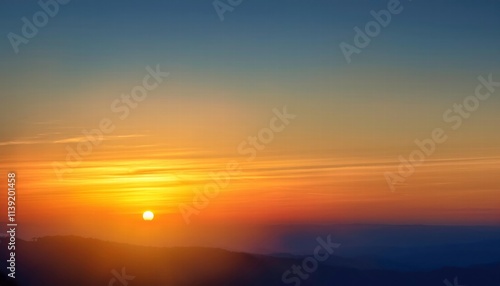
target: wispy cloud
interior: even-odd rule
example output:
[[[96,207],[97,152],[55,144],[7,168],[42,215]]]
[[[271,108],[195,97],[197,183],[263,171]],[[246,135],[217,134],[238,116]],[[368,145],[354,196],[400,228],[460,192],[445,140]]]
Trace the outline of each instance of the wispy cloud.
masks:
[[[60,139],[52,140],[41,140],[42,137],[46,137],[47,135],[56,134],[61,134],[59,133],[47,133],[41,134],[35,137],[31,137],[0,142],[0,146],[21,145],[45,144],[54,144],[75,143],[86,140],[88,139],[84,136],[80,136],[70,137]],[[145,137],[147,135],[139,134],[133,134],[127,135],[104,136],[103,139],[105,141],[117,140],[131,138]]]

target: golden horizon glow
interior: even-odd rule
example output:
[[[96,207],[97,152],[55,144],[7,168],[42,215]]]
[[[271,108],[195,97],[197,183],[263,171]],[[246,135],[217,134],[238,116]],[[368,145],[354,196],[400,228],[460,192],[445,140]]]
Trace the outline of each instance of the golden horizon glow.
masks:
[[[298,116],[251,160],[248,155],[237,152],[239,144],[269,124],[273,108],[284,104],[280,97],[264,106],[249,106],[239,102],[220,100],[220,104],[201,99],[192,94],[186,95],[177,89],[183,98],[176,97],[171,91],[165,91],[169,96],[148,98],[125,122],[115,120],[117,130],[108,136],[77,164],[73,162],[60,181],[54,170],[53,162],[67,165],[68,148],[76,150],[83,130],[95,128],[100,115],[85,113],[72,115],[69,123],[26,123],[20,133],[0,141],[3,172],[15,171],[19,180],[18,186],[22,193],[23,212],[16,214],[26,224],[26,237],[36,236],[40,233],[69,233],[90,234],[108,239],[135,238],[139,240],[147,236],[160,242],[179,227],[181,233],[192,226],[210,226],[218,224],[258,225],[275,224],[374,223],[421,224],[498,224],[500,199],[498,195],[500,164],[500,150],[496,134],[478,123],[496,116],[485,108],[483,120],[466,122],[460,132],[450,133],[448,141],[436,147],[436,151],[393,194],[388,186],[383,173],[398,171],[400,155],[407,157],[415,147],[414,138],[423,139],[440,119],[419,121],[422,114],[401,114],[405,108],[392,101],[383,102],[395,110],[393,117],[405,117],[406,126],[388,119],[377,106],[353,112],[360,104],[347,98],[339,104],[336,113],[321,108],[335,105],[312,99],[306,103],[296,99],[286,100],[289,112]],[[225,170],[230,161],[238,161],[242,171],[232,176],[228,184],[197,213],[191,216],[191,223],[187,226],[179,205],[202,206],[204,202],[195,198],[205,185],[215,183],[213,176]],[[154,223],[146,223],[141,215],[146,209],[154,212]],[[0,200],[6,200],[6,193],[0,193]],[[100,113],[108,116],[108,109]],[[439,116],[442,110],[434,110]],[[201,89],[198,94],[208,93]]]

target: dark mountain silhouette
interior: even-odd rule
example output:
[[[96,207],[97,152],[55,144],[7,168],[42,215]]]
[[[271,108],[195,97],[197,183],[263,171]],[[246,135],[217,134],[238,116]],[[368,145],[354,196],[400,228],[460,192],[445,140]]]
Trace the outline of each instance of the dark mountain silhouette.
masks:
[[[203,286],[245,285],[292,285],[283,283],[281,279],[283,273],[294,264],[302,265],[302,257],[274,257],[233,252],[220,249],[200,248],[161,248],[137,246],[69,236],[43,237],[35,241],[18,240],[16,250],[16,281],[19,286],[93,286],[100,285],[157,286],[205,285]],[[480,265],[463,268],[443,268],[430,271],[406,271],[362,269],[338,265],[332,267],[328,262],[323,264],[299,285],[333,286],[354,285],[417,285],[421,286],[444,285],[443,280],[448,279],[453,286],[453,278],[458,277],[459,285],[478,286],[491,286],[500,285],[500,263]],[[110,281],[121,273],[135,277],[123,284],[118,281]],[[7,277],[7,283],[4,275],[0,277],[1,285],[10,285],[11,279]],[[0,251],[1,257],[6,257],[6,244],[1,244]],[[6,273],[6,263],[3,258],[1,262],[1,272]]]
[[[259,231],[266,234],[267,239],[274,239],[282,248],[277,251],[270,251],[260,254],[267,254],[280,257],[290,257],[288,252],[298,256],[306,255],[314,249],[317,237],[325,237],[330,235],[334,241],[342,245],[335,254],[342,257],[342,260],[350,259],[350,264],[345,261],[337,261],[334,257],[326,262],[334,266],[346,266],[358,268],[366,268],[404,270],[430,270],[448,266],[465,267],[475,264],[486,264],[500,261],[500,227],[493,226],[398,225],[339,224],[337,225],[276,225]]]

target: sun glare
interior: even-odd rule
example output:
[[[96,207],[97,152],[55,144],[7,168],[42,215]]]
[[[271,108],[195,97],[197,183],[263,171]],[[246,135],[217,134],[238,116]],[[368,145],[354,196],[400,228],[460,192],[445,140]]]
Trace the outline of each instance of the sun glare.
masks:
[[[147,221],[153,220],[154,216],[153,212],[149,211],[145,211],[143,214],[143,219]]]

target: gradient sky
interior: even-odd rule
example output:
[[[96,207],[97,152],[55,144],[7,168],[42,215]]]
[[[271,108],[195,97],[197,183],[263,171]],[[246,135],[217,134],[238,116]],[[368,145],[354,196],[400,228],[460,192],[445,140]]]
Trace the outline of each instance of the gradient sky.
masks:
[[[499,1],[400,1],[404,9],[348,65],[338,46],[343,41],[353,44],[354,26],[363,26],[372,19],[369,11],[385,9],[387,1],[244,1],[220,21],[210,1],[71,1],[15,55],[6,34],[20,34],[22,17],[30,17],[41,8],[35,2],[7,0],[0,5],[0,62],[1,129],[0,136],[1,175],[16,170],[18,177],[18,220],[26,225],[19,233],[27,237],[45,234],[85,234],[112,239],[145,229],[156,234],[186,229],[178,204],[192,202],[194,189],[210,182],[210,173],[222,170],[231,159],[240,162],[243,170],[200,214],[192,217],[191,225],[297,223],[499,224],[500,210],[500,132],[500,90],[492,96],[455,131],[442,118],[443,112],[473,93],[480,75],[500,79],[500,35]],[[413,140],[428,138],[434,128],[444,128],[450,138],[394,192],[390,192],[383,173],[397,170],[399,155],[407,156],[416,148]],[[102,118],[111,118],[117,128],[61,182],[54,173],[51,163],[64,161],[67,146],[75,147],[84,129],[96,128]],[[149,65],[171,73],[124,121],[109,109],[112,102],[141,82]],[[275,108],[285,107],[297,117],[251,162],[237,151],[238,144],[267,126]],[[154,223],[145,226],[140,214],[149,208],[157,214]]]

